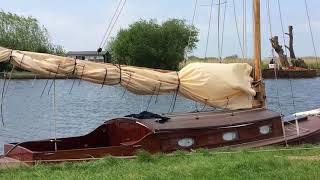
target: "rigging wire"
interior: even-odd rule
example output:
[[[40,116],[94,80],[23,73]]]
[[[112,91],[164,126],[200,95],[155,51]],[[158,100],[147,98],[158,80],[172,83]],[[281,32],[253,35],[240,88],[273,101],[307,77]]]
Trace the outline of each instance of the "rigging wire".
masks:
[[[2,101],[4,100],[4,96],[6,84],[7,78],[6,72],[4,72],[4,77],[2,89],[1,94],[1,101]],[[0,111],[1,117],[2,125],[5,126],[3,112],[3,103],[1,102],[0,109],[1,113]]]
[[[219,0],[218,3],[218,18],[217,16],[218,20],[218,26],[217,24],[218,32],[218,42],[217,40],[218,43],[218,47],[217,45],[218,49],[218,56],[220,63],[221,61],[220,46],[220,18],[221,4],[221,0]]]
[[[274,72],[275,77],[276,91],[277,100],[278,106],[280,110],[281,115],[283,113],[280,101],[279,88],[277,72],[277,63],[275,63]],[[270,3],[269,1],[270,0],[266,1],[267,8],[267,12],[269,28],[270,38],[272,38],[273,37],[272,26],[270,10]],[[272,58],[275,59],[276,59],[275,55],[274,50],[271,45],[272,53]]]
[[[221,4],[221,0],[219,0],[218,5],[218,27],[217,25],[218,29],[218,56],[220,64],[222,61],[222,49],[224,37],[224,28],[226,12],[226,7],[227,1],[226,1],[222,3]],[[226,5],[224,7],[222,27],[223,28],[220,28],[221,11],[221,6],[222,4]],[[220,29],[221,29],[221,35],[220,34]],[[220,39],[220,35],[221,37],[221,42]]]
[[[110,21],[108,27],[107,25],[107,30],[106,30],[102,39],[99,45],[99,48],[102,48],[102,45],[105,44],[105,40],[110,29],[112,22],[113,22],[116,15],[119,10],[121,4],[123,0],[119,0],[119,2],[117,6],[116,10],[113,15]]]
[[[291,94],[293,110],[296,113],[297,112],[296,109],[295,96],[294,98],[293,86],[291,74],[289,74],[289,83]],[[282,31],[283,36],[283,40],[284,46],[286,45],[285,36],[285,34],[283,24],[282,13],[281,9],[280,0],[276,0],[278,1],[278,7],[280,19]],[[296,115],[295,113],[295,115],[295,121],[297,133],[298,137],[300,133],[299,123]],[[284,47],[285,51],[285,55],[287,56],[287,49],[285,48]]]
[[[272,25],[271,21],[270,6],[270,1],[268,0],[266,1],[267,7],[267,13],[269,26],[270,38],[273,38]],[[272,57],[275,58],[275,52],[273,48],[271,46],[271,49]]]
[[[54,77],[53,82],[53,118],[52,116],[54,123],[54,143],[55,151],[59,150],[57,148],[57,127],[56,112],[56,80]]]
[[[116,24],[122,12],[127,1],[128,0],[124,0],[122,5],[120,9],[118,14],[117,14],[116,18],[111,27],[109,31],[105,41],[103,45],[104,46],[105,46],[108,40],[109,39],[112,32],[114,28],[114,27]]]
[[[242,55],[243,56],[244,56],[244,52],[243,47],[241,41],[239,29],[238,24],[236,9],[235,0],[233,0],[233,4],[234,18],[235,22],[236,30],[238,41]]]
[[[227,7],[227,1],[225,1],[224,12],[223,19],[222,30],[221,41],[220,52],[221,50],[220,55],[223,56],[223,50],[224,38],[225,24],[226,15]],[[220,62],[221,64],[221,61]]]
[[[277,2],[278,6],[279,15],[281,26],[282,32],[283,42],[283,46],[287,45],[286,44],[286,42],[285,35],[283,22],[282,13],[281,7],[280,0],[277,0],[278,4]],[[285,48],[284,47],[285,51],[285,55],[287,56],[287,49]]]
[[[184,64],[186,64],[186,62],[188,59],[188,54],[187,56],[188,52],[188,49],[190,45],[191,41],[192,31],[192,29],[190,28],[188,40],[188,43],[185,49],[185,57]],[[194,8],[193,13],[191,26],[194,27],[196,14],[197,10],[198,2],[198,0],[195,0]]]
[[[247,24],[246,26],[247,20],[247,12],[246,14],[247,9],[247,5],[246,0],[243,0],[243,42],[244,54],[243,59],[246,60],[247,58]]]
[[[205,59],[207,59],[207,54],[209,42],[211,28],[212,14],[214,2],[214,0],[211,0],[210,8],[209,19],[209,23],[207,35],[206,42],[205,55]]]
[[[311,24],[311,19],[309,14],[309,10],[307,0],[303,1],[305,2],[306,15],[307,15],[308,22],[310,34],[312,42],[314,53],[316,60],[317,68],[319,68],[319,66],[317,54],[316,48],[315,44],[314,37]]]
[[[274,68],[275,82],[276,92],[278,107],[280,110],[281,116],[283,116],[283,111],[280,100],[279,89],[279,83],[278,79],[277,72],[278,65],[276,61]],[[270,38],[274,37],[273,36],[272,30],[272,26],[270,10],[270,4],[269,0],[266,1],[267,9],[268,22],[269,26]],[[285,142],[285,143],[288,148],[288,143],[287,141],[285,129],[284,123],[285,122],[281,121],[282,123],[282,127],[283,135]],[[272,58],[275,60],[276,59],[274,50],[272,46],[271,47]]]

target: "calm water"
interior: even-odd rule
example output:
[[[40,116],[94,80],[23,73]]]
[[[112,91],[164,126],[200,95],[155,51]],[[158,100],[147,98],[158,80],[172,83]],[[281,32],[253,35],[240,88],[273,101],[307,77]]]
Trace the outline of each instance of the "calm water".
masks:
[[[117,117],[146,110],[149,103],[150,104],[149,111],[160,113],[161,112],[168,112],[169,107],[172,99],[172,95],[163,96],[159,96],[155,104],[156,97],[153,97],[150,102],[150,97],[146,96],[145,97],[137,96],[125,91],[120,87],[102,87],[99,85],[89,83],[82,81],[79,86],[78,79],[70,95],[69,93],[73,80],[56,80],[56,95],[57,114],[55,117],[57,121],[57,136],[59,137],[83,135],[91,131],[106,120]],[[52,92],[48,96],[48,91],[49,87],[46,88],[44,95],[40,97],[45,85],[46,80],[12,80],[5,99],[4,104],[3,111],[5,126],[0,125],[0,154],[4,143],[51,138],[54,136],[53,109]],[[308,79],[292,80],[293,96],[292,95],[289,80],[267,80],[266,85],[269,109],[275,110],[284,114],[290,114],[296,111],[302,111],[319,108],[320,104],[320,77],[313,79]],[[175,111],[178,112],[192,111],[197,108],[202,109],[202,105],[197,105],[193,102],[178,96]],[[281,107],[279,107],[277,91],[278,86]],[[1,88],[4,81],[0,81]],[[51,81],[48,82],[50,87]]]

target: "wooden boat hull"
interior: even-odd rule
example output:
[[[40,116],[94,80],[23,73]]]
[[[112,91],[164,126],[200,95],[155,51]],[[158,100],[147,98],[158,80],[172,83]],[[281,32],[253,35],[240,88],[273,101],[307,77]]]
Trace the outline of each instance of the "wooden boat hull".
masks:
[[[285,139],[283,134],[281,118],[279,114],[275,113],[265,112],[263,110],[255,112],[229,114],[218,114],[202,113],[197,115],[198,123],[194,123],[193,118],[188,125],[188,119],[196,114],[185,114],[176,116],[172,122],[167,124],[151,125],[157,121],[142,121],[134,119],[121,118],[108,121],[89,134],[84,136],[68,138],[57,139],[57,141],[47,140],[29,142],[5,144],[5,158],[11,158],[29,164],[33,164],[37,162],[43,162],[50,163],[72,161],[85,161],[98,159],[108,155],[126,157],[135,155],[138,150],[143,149],[152,153],[156,153],[160,152],[169,153],[178,150],[183,150],[190,151],[196,149],[203,148],[212,149],[221,147],[244,148],[253,148],[274,145],[294,144],[309,143],[320,143],[320,117],[310,116],[306,118],[301,118],[299,123],[300,129],[300,133],[298,136],[295,126],[290,123],[285,123]],[[216,121],[205,127],[206,119],[211,119],[216,117]],[[219,118],[224,119],[229,118],[227,123],[219,123]],[[268,133],[260,127],[271,127]],[[256,118],[255,115],[265,116],[255,120],[250,118]],[[237,132],[235,136],[225,136],[233,132]],[[185,124],[181,128],[177,128],[181,123]],[[236,118],[247,118],[247,120],[239,120]],[[59,149],[55,150],[55,143]],[[189,117],[186,121],[182,119]],[[5,162],[0,161],[0,164]]]

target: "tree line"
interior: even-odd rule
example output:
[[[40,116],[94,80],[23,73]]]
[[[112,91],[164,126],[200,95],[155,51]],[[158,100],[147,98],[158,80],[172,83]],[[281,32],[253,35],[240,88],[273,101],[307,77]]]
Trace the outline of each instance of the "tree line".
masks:
[[[0,11],[0,46],[11,49],[26,51],[55,54],[60,55],[64,55],[65,51],[62,46],[58,46],[51,43],[49,34],[47,29],[39,23],[39,21],[31,16],[27,17],[8,12]],[[8,63],[0,64],[0,71],[8,70],[12,68]]]
[[[113,63],[117,63],[142,67],[157,68],[161,69],[176,70],[179,68],[179,64],[184,61],[186,53],[191,51],[195,48],[198,41],[198,30],[193,26],[189,25],[188,26],[184,20],[174,19],[170,19],[160,24],[153,20],[141,20],[130,25],[128,28],[120,30],[115,38],[108,44],[106,50],[111,51]]]
[[[37,52],[54,54],[63,55],[65,52],[62,46],[57,46],[51,43],[47,29],[38,22],[38,20],[30,16],[28,17],[20,16],[16,14],[8,12],[8,13],[0,11],[0,46],[12,49]]]

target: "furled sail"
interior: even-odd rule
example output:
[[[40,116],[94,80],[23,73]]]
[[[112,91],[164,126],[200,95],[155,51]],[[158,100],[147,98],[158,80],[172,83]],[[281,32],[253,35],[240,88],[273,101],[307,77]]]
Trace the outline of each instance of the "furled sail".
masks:
[[[225,109],[243,109],[252,108],[252,100],[255,92],[251,85],[252,81],[250,74],[252,70],[251,66],[245,63],[226,64],[198,63],[189,64],[178,72],[152,69],[113,64],[100,63],[40,53],[21,51],[0,48],[0,62],[8,61],[15,66],[41,75],[49,75],[52,77],[56,75],[73,76],[95,83],[109,85],[114,85],[119,84],[128,90],[139,95],[148,95],[163,94],[175,92],[185,97],[195,101],[200,102],[213,107]]]

